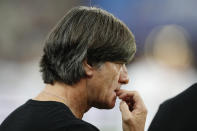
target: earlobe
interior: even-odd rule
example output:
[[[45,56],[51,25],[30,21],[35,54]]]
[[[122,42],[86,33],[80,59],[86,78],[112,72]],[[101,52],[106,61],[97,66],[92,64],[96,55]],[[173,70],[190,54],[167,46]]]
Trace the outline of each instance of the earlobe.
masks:
[[[91,77],[93,74],[93,70],[94,68],[86,62],[88,61],[86,59],[83,63],[86,75],[89,77]]]

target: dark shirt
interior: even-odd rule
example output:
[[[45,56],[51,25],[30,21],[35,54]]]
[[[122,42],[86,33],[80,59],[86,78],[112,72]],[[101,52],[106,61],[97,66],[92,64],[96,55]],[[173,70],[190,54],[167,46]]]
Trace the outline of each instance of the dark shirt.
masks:
[[[149,131],[197,131],[197,84],[195,84],[189,88],[173,98],[170,99],[161,104],[158,111],[151,124],[148,130]]]
[[[0,126],[0,131],[51,131],[99,131],[96,127],[86,122],[75,117],[69,108],[64,104],[59,102],[49,101],[41,101],[29,100],[23,105],[18,108],[7,117]]]

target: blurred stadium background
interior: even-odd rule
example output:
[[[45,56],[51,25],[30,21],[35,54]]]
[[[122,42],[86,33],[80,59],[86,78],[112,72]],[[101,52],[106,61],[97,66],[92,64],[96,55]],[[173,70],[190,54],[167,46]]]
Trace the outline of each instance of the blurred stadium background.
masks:
[[[184,90],[197,81],[197,36],[197,17],[196,0],[167,0],[163,1],[159,0],[87,0],[32,0],[0,0],[0,87],[0,123],[17,107],[29,99],[33,97],[43,89],[44,85],[42,81],[38,66],[40,57],[42,54],[42,49],[44,40],[49,31],[66,12],[73,7],[82,5],[99,7],[112,13],[126,23],[135,35],[137,46],[137,53],[133,62],[127,65],[130,78],[130,84],[122,87],[131,90],[137,90],[142,96],[149,111],[147,119],[146,128],[147,129],[158,108],[159,104],[165,100],[174,96]],[[84,115],[84,119],[100,128],[103,131],[121,131],[121,117],[119,109],[119,99],[114,109],[110,110],[104,110],[92,109]]]

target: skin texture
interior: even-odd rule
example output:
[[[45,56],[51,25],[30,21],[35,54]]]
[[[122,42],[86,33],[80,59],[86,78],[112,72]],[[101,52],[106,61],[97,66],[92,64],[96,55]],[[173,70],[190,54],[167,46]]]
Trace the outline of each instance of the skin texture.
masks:
[[[55,82],[53,85],[47,84],[43,91],[34,98],[34,100],[43,101],[56,101],[61,102],[68,106],[72,112],[77,118],[82,119],[84,113],[88,111],[92,107],[103,109],[110,109],[114,107],[117,97],[123,101],[120,104],[120,109],[122,116],[122,123],[124,131],[143,131],[145,123],[147,112],[146,108],[141,98],[137,92],[133,92],[120,89],[122,84],[127,84],[129,81],[127,70],[125,64],[110,62],[106,62],[98,68],[95,68],[87,64],[87,62],[84,62],[84,68],[86,72],[87,77],[83,78],[77,83],[73,85],[69,85],[59,82]]]
[[[129,79],[126,67],[124,64],[113,63],[111,62],[106,62],[102,67],[97,70],[93,71],[94,77],[92,77],[90,81],[87,85],[89,93],[88,94],[88,98],[92,101],[87,102],[92,106],[99,108],[101,108],[110,109],[114,107],[117,96],[122,100],[120,104],[120,109],[122,116],[122,123],[123,131],[144,131],[144,128],[147,114],[147,110],[140,95],[135,91],[129,91],[120,89],[121,85],[123,84],[127,84],[129,81]]]
[[[99,69],[93,70],[93,74],[95,74],[89,79],[87,81],[88,101],[89,106],[91,106],[104,109],[110,109],[114,107],[117,96],[116,95],[116,90],[119,90],[121,85],[123,84],[127,84],[129,80],[126,68],[124,64],[113,63],[111,62],[107,62],[103,64]]]
[[[120,104],[120,110],[122,114],[122,123],[123,131],[144,131],[144,128],[147,114],[147,110],[144,104],[142,99],[138,93],[139,92],[134,91],[118,90],[117,92],[117,96],[122,100]],[[128,98],[130,98],[130,101],[128,101]],[[131,102],[132,104],[132,105],[129,103],[127,102]],[[128,107],[131,106],[133,107]],[[131,109],[133,110],[128,110]]]

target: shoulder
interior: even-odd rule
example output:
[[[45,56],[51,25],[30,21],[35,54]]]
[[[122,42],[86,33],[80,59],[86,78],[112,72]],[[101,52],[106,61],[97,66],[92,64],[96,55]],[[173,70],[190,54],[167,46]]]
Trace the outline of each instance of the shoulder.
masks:
[[[89,123],[82,120],[72,120],[74,121],[70,121],[66,129],[68,130],[66,131],[99,131],[99,129],[93,125]]]
[[[197,104],[196,106],[197,100],[197,84],[195,84],[187,88],[187,89],[176,96],[163,102],[160,106],[158,111],[157,114],[160,118],[162,116],[168,118],[168,119],[174,117],[179,117],[183,116],[187,117],[196,116],[197,114]],[[170,114],[170,118],[169,116]],[[169,115],[166,115],[167,114]]]
[[[167,100],[161,104],[161,107],[170,106],[175,106],[179,105],[182,106],[188,105],[188,106],[192,105],[193,107],[193,103],[197,102],[197,83],[194,84],[182,92],[176,96],[172,98]]]
[[[176,99],[188,99],[186,98],[192,99],[197,98],[197,94],[196,96],[197,92],[197,83],[195,84],[194,84],[181,93],[175,97],[173,98]]]
[[[160,105],[159,109],[156,114],[151,123],[148,131],[158,131],[156,130],[165,131],[172,131],[178,130],[180,131],[185,130],[196,129],[196,120],[195,120],[197,116],[197,104],[196,106],[197,100],[197,84],[195,84],[190,87],[176,96],[168,100],[167,100]]]

